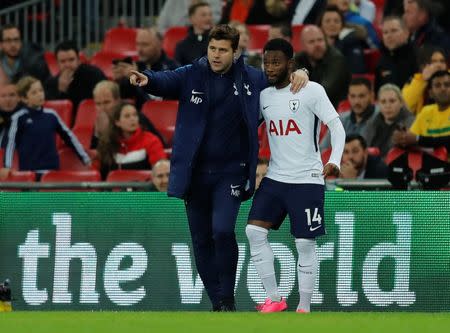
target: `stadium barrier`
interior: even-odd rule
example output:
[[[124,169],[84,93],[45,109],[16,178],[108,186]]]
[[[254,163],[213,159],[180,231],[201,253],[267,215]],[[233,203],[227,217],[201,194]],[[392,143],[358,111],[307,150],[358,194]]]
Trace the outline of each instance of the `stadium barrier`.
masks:
[[[10,278],[14,310],[208,310],[210,305],[195,267],[183,202],[160,193],[56,193],[0,193],[0,281]],[[450,278],[450,192],[330,192],[326,193],[326,217],[327,235],[318,239],[319,275],[312,301],[314,311],[450,311]],[[241,208],[236,229],[239,248],[239,257],[236,290],[238,310],[253,310],[254,304],[264,300],[264,291],[249,257],[249,250],[244,231],[250,202],[245,202]],[[298,301],[295,246],[289,232],[289,224],[285,223],[279,231],[270,234],[269,239],[273,246],[281,294],[288,298],[289,307],[294,310]]]

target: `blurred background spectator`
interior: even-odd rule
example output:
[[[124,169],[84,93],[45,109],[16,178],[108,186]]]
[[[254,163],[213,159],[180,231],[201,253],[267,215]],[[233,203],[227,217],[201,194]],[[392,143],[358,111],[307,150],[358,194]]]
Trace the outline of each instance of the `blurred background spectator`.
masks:
[[[154,192],[167,192],[168,185],[169,181],[170,167],[170,161],[168,160],[163,160],[165,159],[159,161],[153,166],[152,171],[152,186],[150,190]]]
[[[12,115],[19,110],[21,106],[20,99],[18,94],[16,85],[9,83],[4,84],[0,84],[0,149],[5,148],[7,140],[8,130],[9,132],[10,123]]]

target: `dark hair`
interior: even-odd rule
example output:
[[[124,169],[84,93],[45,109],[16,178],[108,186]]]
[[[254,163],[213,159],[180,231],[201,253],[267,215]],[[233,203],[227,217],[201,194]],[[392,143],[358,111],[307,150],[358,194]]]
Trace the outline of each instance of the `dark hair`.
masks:
[[[275,23],[271,25],[271,28],[279,28],[281,33],[284,37],[287,37],[292,38],[293,34],[292,33],[292,29],[290,25],[283,23]]]
[[[429,82],[429,86],[431,89],[434,79],[446,76],[450,76],[450,73],[446,70],[440,70],[438,71],[437,71],[432,75],[428,81]]]
[[[372,83],[370,80],[365,77],[353,77],[350,82],[349,86],[362,85],[366,86],[368,89],[368,90],[372,91]]]
[[[122,134],[122,130],[115,124],[120,118],[122,112],[125,107],[129,106],[136,107],[132,104],[127,102],[121,102],[116,106],[115,106],[112,114],[109,118],[109,125],[106,133],[101,134],[99,139],[98,152],[98,157],[102,167],[111,167],[115,163],[114,156],[120,149],[120,138]]]
[[[322,12],[319,17],[317,21],[317,26],[321,27],[323,18],[327,12],[334,12],[338,13],[339,17],[340,17],[342,26],[344,27],[346,23],[344,15],[340,9],[335,5],[328,5]]]
[[[78,57],[79,54],[79,50],[76,45],[74,41],[66,40],[68,41],[64,41],[58,44],[55,49],[55,56],[61,51],[67,51],[74,50],[76,53]]]
[[[293,55],[293,48],[291,44],[287,41],[284,39],[280,38],[276,38],[267,42],[264,47],[263,52],[264,53],[267,51],[280,51],[284,53],[287,58],[288,59],[292,59]]]
[[[394,15],[390,15],[388,16],[383,17],[382,22],[383,23],[388,22],[386,21],[391,21],[398,20],[403,30],[407,29],[405,22],[402,17]]]
[[[367,148],[367,143],[363,136],[362,136],[359,134],[350,134],[346,136],[345,142],[346,144],[355,140],[359,141],[364,150],[365,149]]]
[[[447,60],[447,55],[444,49],[441,48],[436,46],[426,45],[419,49],[419,50],[417,54],[417,62],[420,69],[421,69],[426,65],[430,63],[431,63],[431,59],[434,53],[438,52],[441,53]]]
[[[212,39],[219,40],[228,40],[232,43],[231,44],[233,51],[236,51],[238,47],[239,42],[240,34],[238,30],[225,24],[221,24],[216,26],[210,31],[208,39],[208,44]]]
[[[4,24],[6,25],[1,26],[0,31],[0,40],[3,41],[3,35],[4,31],[12,29],[17,29],[19,32],[20,34],[20,30],[19,27],[14,24],[10,23]]]
[[[209,3],[202,1],[195,3],[190,6],[189,5],[188,12],[188,16],[190,17],[195,14],[196,10],[200,7],[204,7],[206,6],[210,7]]]

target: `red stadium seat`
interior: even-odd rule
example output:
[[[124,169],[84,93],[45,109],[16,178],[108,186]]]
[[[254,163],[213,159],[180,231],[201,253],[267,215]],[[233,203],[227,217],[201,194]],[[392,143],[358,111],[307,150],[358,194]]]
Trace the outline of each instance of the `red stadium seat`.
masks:
[[[78,171],[87,170],[91,170],[91,167],[84,165],[83,163],[73,149],[68,147],[64,147],[66,148],[61,149],[58,151],[60,162],[60,170],[74,170]]]
[[[350,111],[351,108],[350,103],[348,100],[343,100],[345,101],[341,101],[338,105],[337,110],[338,113],[342,113],[348,111]]]
[[[271,25],[248,25],[247,27],[249,31],[250,35],[250,39],[249,43],[248,50],[253,51],[261,51],[266,43],[268,39],[268,33],[270,26]]]
[[[380,149],[377,147],[368,147],[367,150],[368,150],[368,154],[372,156],[380,156]]]
[[[178,108],[178,101],[162,100],[164,101],[148,101],[144,104],[142,108],[142,112],[152,123],[161,134],[169,148],[172,144],[173,135],[175,130],[175,126]]]
[[[119,27],[110,29],[106,32],[103,44],[101,50],[105,52],[121,53],[122,52],[136,52],[136,38],[137,30],[134,28]]]
[[[300,25],[302,24],[298,25],[292,25],[292,45],[295,53],[296,52],[300,52],[301,50],[301,37],[300,39],[301,32],[303,29],[305,25]]]
[[[380,51],[377,49],[365,49],[364,52],[364,57],[366,65],[367,71],[370,73],[375,73],[375,70],[381,55]]]
[[[166,31],[163,38],[163,42],[162,46],[165,52],[170,58],[174,58],[175,52],[176,44],[187,36],[188,31],[188,27],[182,26],[173,26]]]
[[[44,174],[41,179],[41,182],[45,183],[46,182],[86,182],[84,181],[96,182],[101,180],[100,173],[96,170],[75,171],[63,170],[53,170]]]
[[[12,170],[6,179],[2,180],[4,182],[34,182],[36,179],[36,174],[32,171],[16,171]]]
[[[96,117],[96,111],[95,104],[93,99],[86,99],[81,102],[78,106],[74,125],[73,129],[84,128],[93,129],[95,125]]]
[[[82,145],[85,149],[89,149],[91,145],[92,138],[94,133],[94,128],[77,127],[72,130],[74,134],[78,139]]]
[[[49,100],[45,102],[44,107],[55,110],[58,114],[60,117],[69,128],[72,126],[73,116],[73,103],[69,100],[66,99],[62,100]]]
[[[109,173],[106,180],[106,181],[115,182],[150,182],[152,179],[152,172],[149,170],[114,170],[110,172]]]

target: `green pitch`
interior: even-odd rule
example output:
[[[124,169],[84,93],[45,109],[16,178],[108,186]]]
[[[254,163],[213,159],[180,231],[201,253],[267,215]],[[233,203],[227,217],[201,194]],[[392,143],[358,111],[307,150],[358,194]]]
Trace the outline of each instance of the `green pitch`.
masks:
[[[286,332],[335,333],[364,332],[391,333],[407,332],[411,333],[438,332],[447,331],[450,326],[450,313],[352,313],[318,312],[307,315],[298,314],[291,312],[272,314],[264,314],[243,312],[239,313],[178,312],[13,312],[11,313],[0,313],[0,324],[1,332],[10,333],[21,332],[46,333],[53,332],[76,333],[93,332],[97,333],[168,332],[185,333],[183,332],[234,333],[243,332],[248,333],[273,332],[282,333]]]

